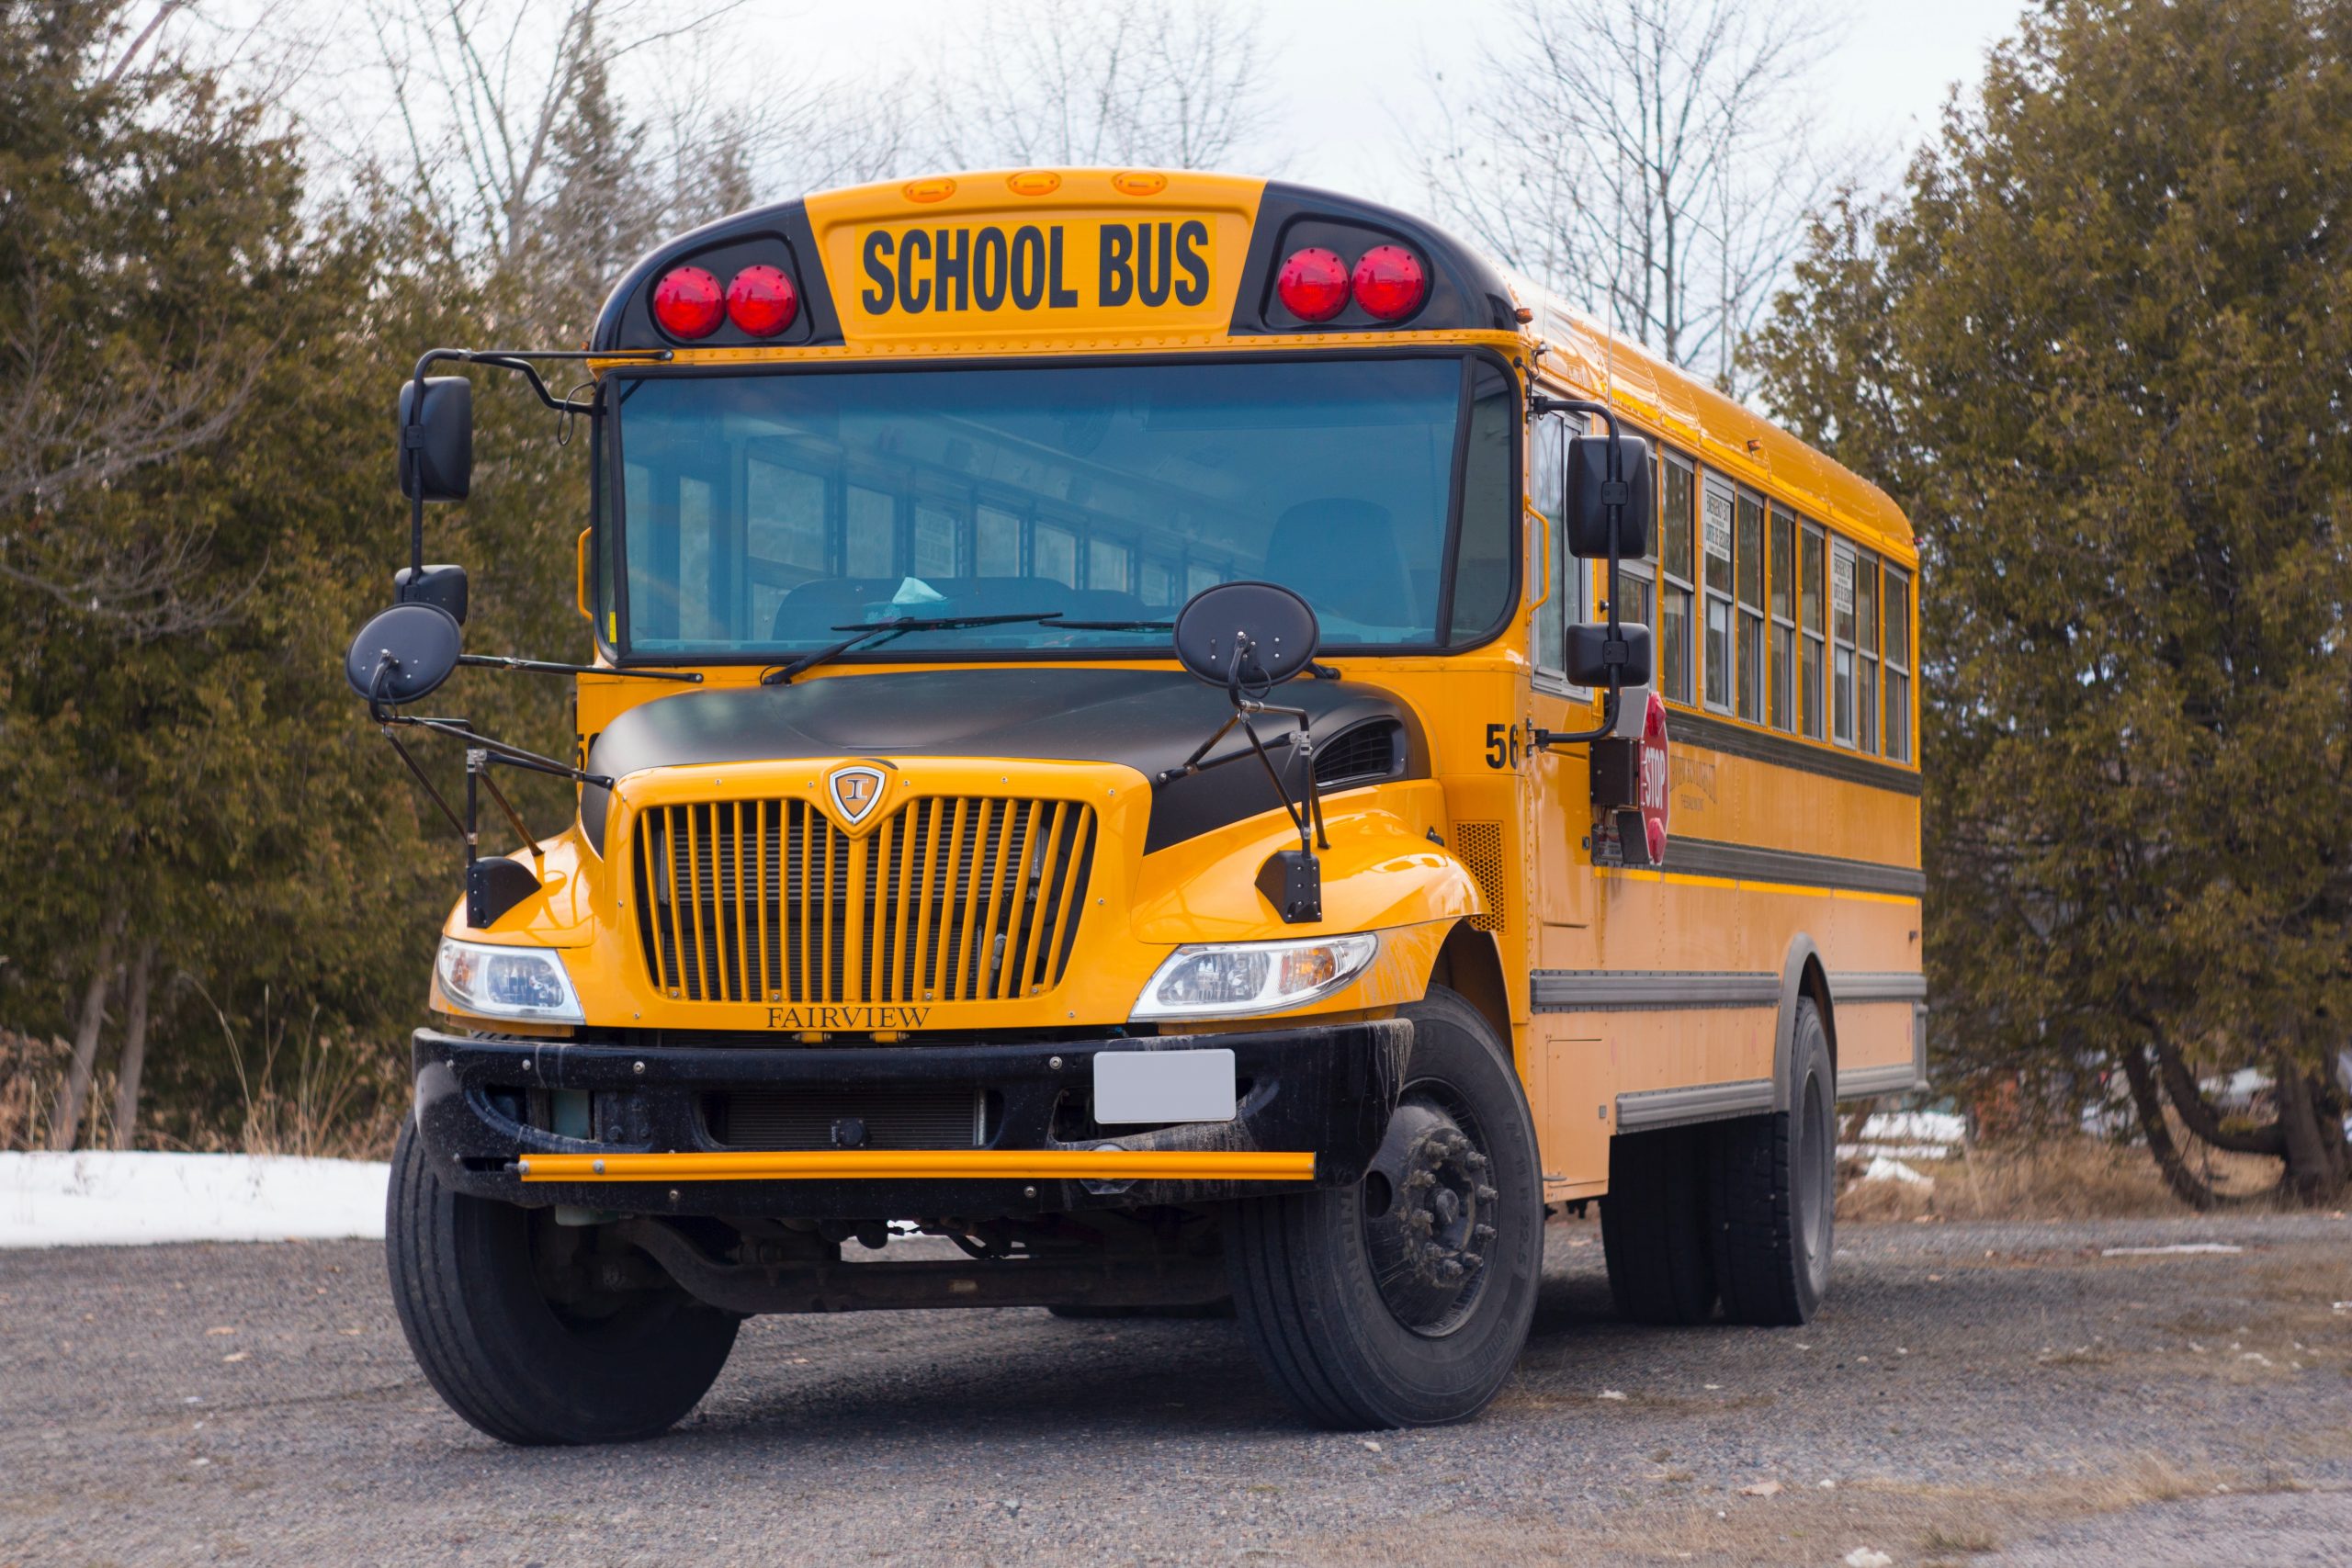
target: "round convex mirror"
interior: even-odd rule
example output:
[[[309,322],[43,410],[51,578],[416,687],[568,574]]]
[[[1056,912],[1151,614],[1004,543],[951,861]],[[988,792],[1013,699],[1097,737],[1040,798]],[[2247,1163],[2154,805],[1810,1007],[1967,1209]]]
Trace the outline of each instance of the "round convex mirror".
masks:
[[[419,700],[438,688],[457,667],[462,649],[462,633],[455,617],[436,604],[414,602],[392,605],[368,621],[355,639],[346,657],[346,678],[361,697],[397,705]]]
[[[1238,581],[1214,585],[1194,595],[1177,615],[1172,635],[1175,654],[1187,670],[1204,682],[1225,687],[1234,678],[1237,651],[1239,655],[1238,684],[1246,688],[1261,688],[1289,680],[1306,669],[1318,649],[1320,626],[1307,601],[1287,588],[1265,582]]]

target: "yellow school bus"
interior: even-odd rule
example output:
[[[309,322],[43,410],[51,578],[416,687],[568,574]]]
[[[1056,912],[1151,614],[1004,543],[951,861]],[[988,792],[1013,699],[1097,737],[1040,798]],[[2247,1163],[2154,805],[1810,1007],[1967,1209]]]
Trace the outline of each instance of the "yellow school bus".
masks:
[[[401,751],[435,730],[464,744],[466,876],[439,947],[390,1207],[388,1249],[401,1319],[424,1371],[458,1414],[506,1441],[577,1443],[650,1436],[693,1407],[751,1314],[989,1304],[1088,1314],[1231,1309],[1281,1393],[1315,1423],[1362,1428],[1465,1419],[1507,1380],[1531,1325],[1548,1215],[1598,1200],[1615,1303],[1640,1322],[1800,1324],[1819,1305],[1830,1262],[1835,1102],[1922,1084],[1916,553],[1905,518],[1870,484],[1409,215],[1296,186],[1167,170],[1038,169],[956,174],[831,192],[735,216],[661,245],[615,287],[582,357],[590,390],[546,400],[584,422],[594,509],[577,540],[582,663],[462,654],[463,569],[426,563],[425,507],[466,493],[470,408],[465,365],[525,370],[562,355],[436,350],[401,392],[401,475],[414,512],[396,601],[352,646],[350,677]],[[550,670],[576,684],[577,754],[542,758],[413,707],[462,661]],[[522,825],[495,781],[516,765],[573,778],[579,817],[551,836]]]

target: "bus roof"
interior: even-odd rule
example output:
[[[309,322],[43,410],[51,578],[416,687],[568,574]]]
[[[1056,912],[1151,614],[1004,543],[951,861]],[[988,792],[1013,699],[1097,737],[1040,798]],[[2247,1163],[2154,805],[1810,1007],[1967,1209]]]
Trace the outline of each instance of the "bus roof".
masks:
[[[1663,434],[1673,444],[1724,475],[1781,493],[1817,521],[1834,523],[1860,541],[1916,563],[1914,535],[1905,514],[1880,488],[1702,380],[1616,333],[1530,280],[1510,274],[1512,289],[1534,313],[1530,328],[1548,346],[1542,369]]]
[[[678,361],[741,360],[747,350],[800,349],[837,355],[1059,351],[1080,342],[1094,352],[1205,348],[1280,338],[1287,347],[1316,339],[1358,347],[1394,338],[1511,333],[1544,345],[1539,369],[1585,396],[1606,400],[1720,473],[1776,493],[1810,515],[1907,562],[1917,558],[1905,517],[1882,491],[1693,376],[1676,368],[1422,219],[1338,193],[1260,179],[1183,171],[1070,168],[960,172],[831,190],[732,215],[656,246],[621,278],[601,312],[592,343],[600,350],[674,344]],[[1060,301],[1067,236],[1070,310],[944,311],[946,280],[925,310],[873,288],[907,276],[905,254],[884,265],[888,236],[929,226],[943,246],[957,226],[1042,227],[1054,270],[1046,304]],[[1426,304],[1400,327],[1342,315],[1319,327],[1284,317],[1270,300],[1278,247],[1349,244],[1397,240],[1424,254],[1432,278]],[[761,344],[722,328],[701,344],[664,337],[649,312],[655,282],[676,266],[700,265],[718,278],[750,263],[778,263],[799,280],[800,313],[789,333]],[[1164,228],[1199,228],[1200,291],[1153,309],[1112,310],[1085,295],[1101,230],[1158,221]],[[914,236],[928,261],[931,240]]]

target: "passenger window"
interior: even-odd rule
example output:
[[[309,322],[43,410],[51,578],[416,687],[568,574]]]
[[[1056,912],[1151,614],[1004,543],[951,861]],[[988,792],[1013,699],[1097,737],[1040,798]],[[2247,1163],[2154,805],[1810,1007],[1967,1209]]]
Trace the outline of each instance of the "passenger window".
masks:
[[[1709,476],[1703,487],[1703,547],[1705,583],[1705,621],[1702,672],[1707,706],[1730,711],[1733,700],[1733,542],[1735,504],[1731,489]]]
[[[1842,540],[1833,539],[1830,546],[1831,694],[1831,734],[1837,743],[1849,747],[1855,745],[1855,576],[1858,563],[1855,550]]]
[[[1885,754],[1894,761],[1909,761],[1911,755],[1910,594],[1908,575],[1890,565],[1884,575]]]
[[[1859,746],[1863,751],[1876,753],[1880,749],[1880,697],[1878,561],[1871,556],[1858,558],[1856,582],[1858,662],[1857,694]]]
[[[1775,506],[1770,514],[1770,617],[1767,716],[1773,729],[1792,731],[1795,724],[1795,671],[1797,656],[1795,617],[1795,521],[1790,513]]]
[[[1763,504],[1757,496],[1742,491],[1736,501],[1737,650],[1736,673],[1738,716],[1752,721],[1760,720],[1765,615],[1764,612]]]
[[[1670,700],[1687,704],[1694,701],[1692,641],[1695,634],[1696,573],[1693,546],[1696,491],[1695,469],[1687,458],[1667,452],[1661,469],[1661,530],[1659,550],[1659,620],[1658,672],[1661,694]]]
[[[1815,740],[1825,739],[1826,633],[1825,585],[1825,536],[1820,529],[1808,524],[1803,527],[1800,573],[1802,633],[1801,733]]]

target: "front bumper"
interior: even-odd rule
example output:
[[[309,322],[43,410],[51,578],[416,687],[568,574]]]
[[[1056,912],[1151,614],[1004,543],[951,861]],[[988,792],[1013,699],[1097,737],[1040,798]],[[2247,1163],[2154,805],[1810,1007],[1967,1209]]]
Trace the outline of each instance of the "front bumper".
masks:
[[[845,1219],[1023,1216],[1082,1209],[1193,1202],[1358,1180],[1378,1146],[1399,1094],[1412,1034],[1409,1021],[1392,1020],[1190,1037],[852,1047],[744,1045],[640,1047],[620,1043],[484,1038],[419,1029],[413,1039],[418,1131],[444,1181],[467,1194],[527,1205],[564,1205],[622,1213]],[[714,1136],[710,1108],[718,1097],[823,1097],[830,1105],[916,1094],[969,1095],[983,1108],[969,1141],[924,1148],[752,1148]],[[1234,1121],[1139,1128],[1094,1126],[1088,1103],[1096,1053],[1183,1048],[1207,1045],[1232,1049],[1240,1100]],[[557,1134],[545,1108],[566,1091],[591,1136]]]

